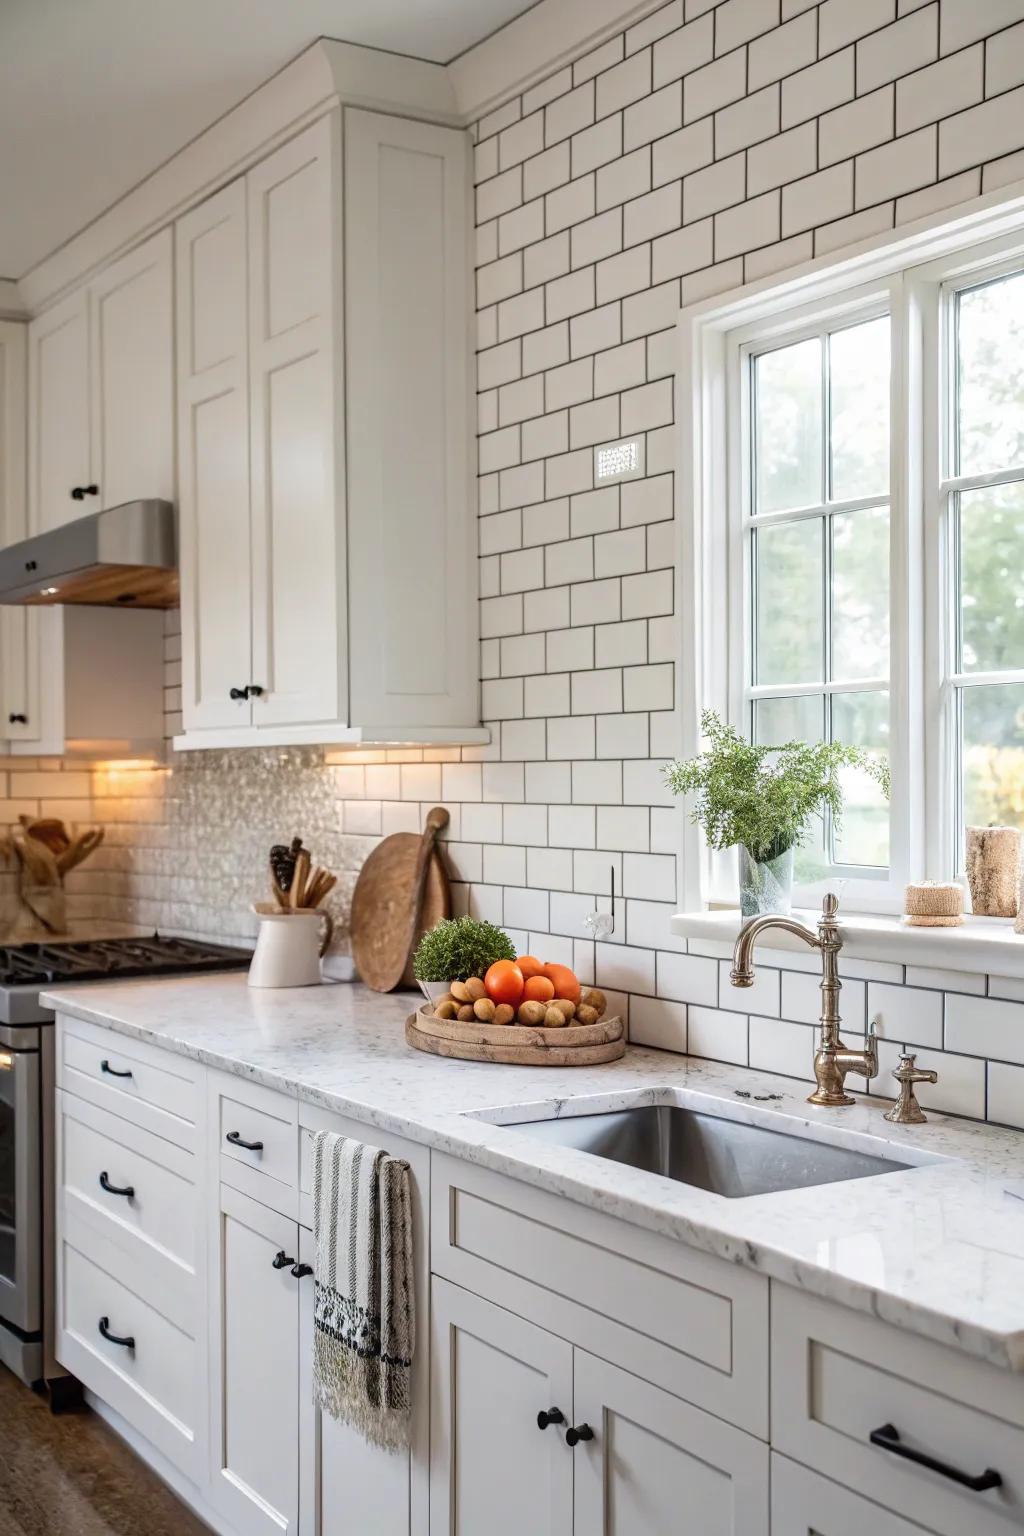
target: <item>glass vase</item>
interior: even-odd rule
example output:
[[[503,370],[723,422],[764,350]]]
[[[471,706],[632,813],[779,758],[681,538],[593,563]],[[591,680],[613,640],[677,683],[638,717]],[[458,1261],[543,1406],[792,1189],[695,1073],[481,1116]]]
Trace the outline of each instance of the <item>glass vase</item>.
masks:
[[[792,907],[792,887],[794,863],[794,847],[790,846],[769,859],[757,859],[745,845],[738,845],[740,902],[741,916],[747,918],[767,913],[790,914]]]

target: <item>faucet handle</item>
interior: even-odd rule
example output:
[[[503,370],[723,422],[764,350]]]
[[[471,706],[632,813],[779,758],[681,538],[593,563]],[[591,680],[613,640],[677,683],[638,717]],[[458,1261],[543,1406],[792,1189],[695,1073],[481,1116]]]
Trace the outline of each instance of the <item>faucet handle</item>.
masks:
[[[915,1084],[925,1082],[935,1084],[938,1080],[937,1071],[916,1068],[916,1053],[903,1052],[900,1057],[899,1066],[891,1072],[899,1085],[899,1099],[884,1116],[888,1122],[898,1124],[917,1124],[926,1123],[926,1118],[919,1105],[914,1090]]]

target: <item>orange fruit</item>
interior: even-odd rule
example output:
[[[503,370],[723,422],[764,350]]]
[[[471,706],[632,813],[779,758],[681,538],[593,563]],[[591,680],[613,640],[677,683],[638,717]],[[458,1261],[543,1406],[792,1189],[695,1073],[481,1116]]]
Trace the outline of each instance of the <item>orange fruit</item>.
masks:
[[[524,1000],[544,1002],[550,1001],[554,996],[555,989],[553,981],[547,976],[540,974],[535,974],[527,977],[524,988]]]
[[[526,980],[542,973],[543,967],[541,962],[535,957],[531,955],[520,955],[516,962]]]
[[[578,1003],[581,995],[581,985],[573,971],[567,966],[555,963],[546,963],[543,968],[542,974],[552,981],[554,989],[554,996]]]
[[[524,987],[523,973],[515,962],[508,960],[499,960],[492,964],[484,976],[484,984],[487,994],[495,1004],[508,1004],[517,1008],[522,998]]]

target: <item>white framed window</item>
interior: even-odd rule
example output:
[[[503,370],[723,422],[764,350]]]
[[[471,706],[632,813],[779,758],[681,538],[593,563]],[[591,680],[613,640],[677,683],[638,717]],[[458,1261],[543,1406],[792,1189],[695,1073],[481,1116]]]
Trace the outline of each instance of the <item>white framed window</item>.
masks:
[[[693,403],[681,421],[679,512],[682,540],[679,611],[685,615],[681,697],[684,752],[698,750],[700,708],[714,707],[754,741],[768,745],[794,739],[839,739],[888,758],[894,787],[888,806],[867,774],[847,775],[844,825],[814,827],[798,860],[796,899],[808,905],[839,878],[846,907],[898,912],[907,880],[962,878],[965,825],[1024,822],[1024,197],[1019,197],[876,244],[853,259],[812,266],[774,289],[768,285],[706,302],[681,315],[680,397]],[[685,906],[736,901],[732,855],[711,855],[688,830],[683,862]]]

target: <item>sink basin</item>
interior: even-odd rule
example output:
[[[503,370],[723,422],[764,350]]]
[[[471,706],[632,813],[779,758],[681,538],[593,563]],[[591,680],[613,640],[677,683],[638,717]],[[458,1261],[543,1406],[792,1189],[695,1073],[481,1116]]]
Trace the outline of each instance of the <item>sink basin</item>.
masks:
[[[730,1198],[738,1198],[904,1171],[913,1165],[779,1131],[673,1105],[661,1105],[517,1124],[514,1128],[547,1143],[583,1151]]]

